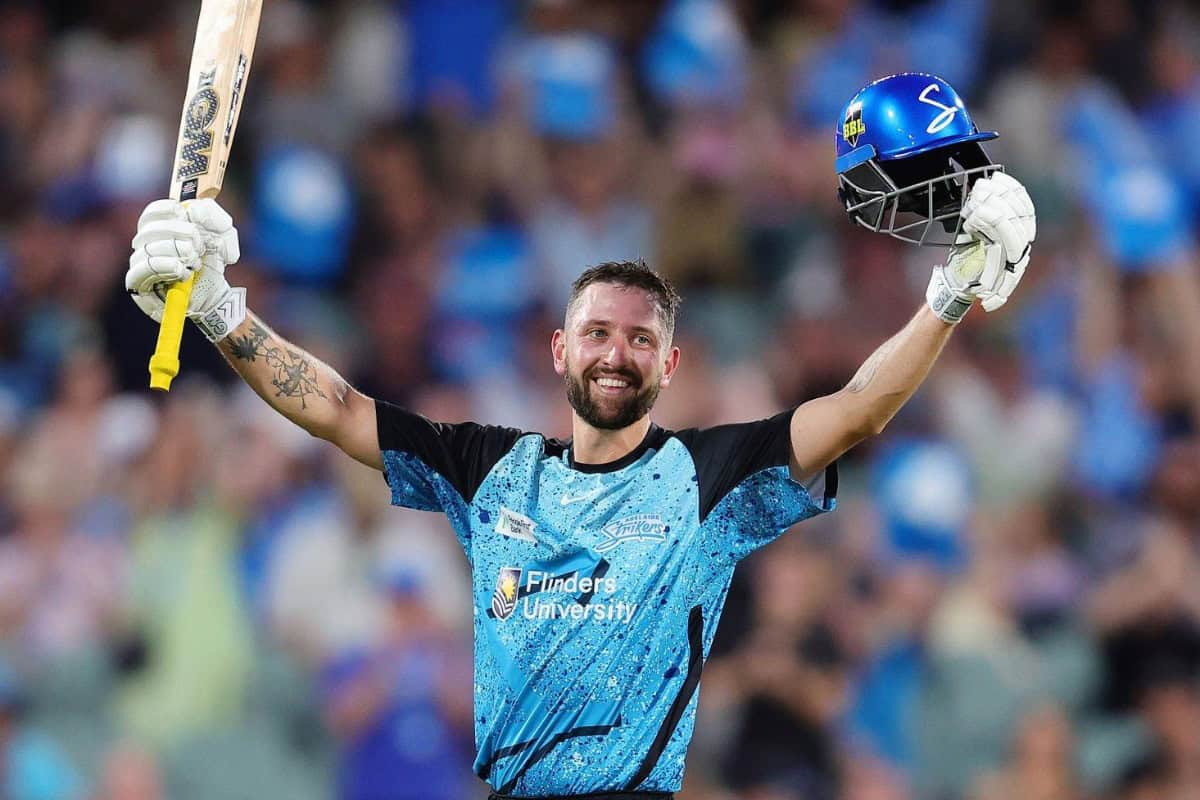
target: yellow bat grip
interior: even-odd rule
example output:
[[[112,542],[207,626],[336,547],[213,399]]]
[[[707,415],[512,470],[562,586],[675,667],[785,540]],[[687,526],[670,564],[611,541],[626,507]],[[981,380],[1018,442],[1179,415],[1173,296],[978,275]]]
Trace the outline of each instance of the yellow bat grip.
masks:
[[[194,271],[186,280],[173,284],[167,292],[155,350],[149,362],[150,380],[150,389],[162,391],[169,391],[173,378],[178,374],[180,367],[179,353],[182,334],[195,276]]]

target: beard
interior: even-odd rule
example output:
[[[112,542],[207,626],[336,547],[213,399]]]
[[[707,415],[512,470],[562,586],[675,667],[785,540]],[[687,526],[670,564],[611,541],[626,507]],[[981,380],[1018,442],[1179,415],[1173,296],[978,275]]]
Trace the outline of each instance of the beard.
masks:
[[[568,402],[581,419],[594,428],[605,430],[617,430],[627,427],[640,419],[650,411],[656,400],[661,387],[656,379],[642,386],[639,378],[633,371],[601,372],[593,368],[577,379],[568,362],[564,375]],[[594,389],[592,380],[598,374],[625,379],[633,390],[629,396],[621,398],[598,395],[598,389]]]

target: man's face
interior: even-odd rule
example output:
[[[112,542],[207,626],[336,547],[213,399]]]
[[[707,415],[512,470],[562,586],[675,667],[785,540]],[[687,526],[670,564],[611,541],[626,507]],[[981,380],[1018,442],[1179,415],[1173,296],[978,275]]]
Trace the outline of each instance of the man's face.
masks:
[[[648,413],[662,388],[668,385],[678,364],[679,350],[669,344],[653,297],[646,290],[597,282],[587,287],[569,313],[565,328],[555,331],[552,341],[555,371],[564,378],[569,403],[581,419],[593,427],[608,430],[618,430],[636,422]]]

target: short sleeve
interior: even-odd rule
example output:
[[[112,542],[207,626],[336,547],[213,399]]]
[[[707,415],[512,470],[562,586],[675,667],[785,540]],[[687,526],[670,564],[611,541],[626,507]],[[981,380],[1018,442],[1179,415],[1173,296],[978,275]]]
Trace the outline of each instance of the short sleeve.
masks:
[[[831,464],[806,485],[792,479],[789,466],[791,449],[790,422],[793,410],[788,410],[768,419],[696,430],[681,431],[678,436],[691,453],[697,472],[701,524],[735,560],[739,560],[802,520],[833,510],[836,506],[837,464]]]
[[[485,477],[524,433],[515,429],[469,423],[448,424],[432,422],[423,416],[382,401],[376,401],[378,438],[384,465],[384,475],[391,490],[392,504],[420,510],[448,511],[454,506],[469,504]]]

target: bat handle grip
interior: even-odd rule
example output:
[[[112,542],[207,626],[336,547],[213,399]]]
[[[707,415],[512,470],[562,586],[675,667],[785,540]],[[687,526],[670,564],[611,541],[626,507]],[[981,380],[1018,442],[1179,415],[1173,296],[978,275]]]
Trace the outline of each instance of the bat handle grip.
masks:
[[[188,278],[171,286],[167,291],[155,351],[149,362],[150,380],[150,388],[164,392],[169,391],[172,380],[178,374],[180,367],[179,353],[184,324],[195,277],[194,271]]]

